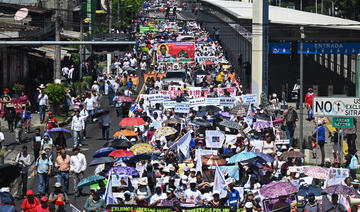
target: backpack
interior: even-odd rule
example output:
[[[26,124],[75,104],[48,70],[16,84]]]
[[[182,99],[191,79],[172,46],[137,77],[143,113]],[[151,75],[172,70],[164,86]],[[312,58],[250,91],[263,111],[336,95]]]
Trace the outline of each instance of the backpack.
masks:
[[[350,162],[349,167],[349,169],[358,169],[358,164],[359,166],[358,161],[358,160],[356,156],[354,155],[353,155]]]
[[[288,110],[288,111],[285,117],[286,124],[292,125],[292,124],[296,122],[296,112],[292,109]]]

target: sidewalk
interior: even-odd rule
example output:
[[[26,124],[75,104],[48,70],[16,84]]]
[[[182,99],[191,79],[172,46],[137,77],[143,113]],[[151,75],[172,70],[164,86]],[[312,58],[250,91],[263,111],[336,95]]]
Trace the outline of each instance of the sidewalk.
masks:
[[[40,124],[40,117],[38,113],[32,113],[31,116],[31,129],[29,129],[33,132],[35,128],[40,127],[40,128],[44,126],[43,124]],[[0,118],[0,126],[1,132],[9,132],[8,128],[8,124],[6,120],[2,118]]]

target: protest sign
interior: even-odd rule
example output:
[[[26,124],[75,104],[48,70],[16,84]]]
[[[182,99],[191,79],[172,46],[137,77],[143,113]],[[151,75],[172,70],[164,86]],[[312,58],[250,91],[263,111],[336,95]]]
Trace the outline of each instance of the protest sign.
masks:
[[[190,105],[186,103],[177,103],[175,106],[175,110],[174,108],[175,113],[189,113],[190,109]]]
[[[234,97],[220,97],[220,106],[230,107],[234,105],[235,99]]]
[[[205,98],[194,98],[196,99],[191,99],[189,100],[191,108],[192,107],[204,106],[205,104]]]
[[[257,104],[257,95],[255,94],[248,94],[246,95],[242,95],[241,97],[243,101],[243,103],[252,104]]]
[[[288,139],[282,139],[278,140],[275,140],[275,144],[277,145],[281,145],[290,144],[290,140]]]
[[[127,187],[129,184],[129,179],[127,175],[120,175],[112,174],[111,179],[112,187]]]
[[[218,151],[217,150],[201,149],[197,149],[195,152],[195,158],[199,158],[199,156],[206,155],[217,155]]]
[[[155,212],[170,212],[174,211],[174,207],[153,206],[149,206],[129,205],[110,205],[110,204],[106,206],[106,210],[108,211],[117,212],[127,212],[131,211],[142,212],[150,212],[148,211]],[[243,210],[241,209],[235,209],[227,207],[175,207],[179,209],[178,211],[189,212],[197,212],[201,211],[212,212],[227,212],[234,211],[239,212]]]
[[[164,97],[163,96],[162,94],[146,94],[148,95],[144,95],[144,100],[147,101],[162,101]]]
[[[219,59],[217,57],[213,56],[196,56],[195,58],[197,62],[201,64],[201,63],[209,61],[216,62],[214,63],[218,62]]]
[[[195,43],[182,43],[178,42],[180,43],[164,43],[157,45],[156,44],[157,54],[157,61],[160,62],[189,62],[194,61],[195,51]]]
[[[205,131],[206,139],[206,147],[209,148],[221,148],[225,139],[225,136],[223,132],[216,130],[207,130]]]
[[[347,176],[348,178],[349,176],[349,169],[343,168],[329,168],[329,172],[328,177],[325,182],[324,184],[324,188],[333,185],[342,184]]]
[[[205,101],[205,105],[219,105],[220,103],[220,98],[206,98]]]
[[[174,108],[175,108],[176,103],[177,105],[176,101],[165,101],[163,102],[163,106],[165,109]]]

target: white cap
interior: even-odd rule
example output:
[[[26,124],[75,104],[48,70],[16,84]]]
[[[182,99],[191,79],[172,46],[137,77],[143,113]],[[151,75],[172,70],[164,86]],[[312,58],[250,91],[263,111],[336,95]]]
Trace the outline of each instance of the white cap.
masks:
[[[157,160],[153,160],[151,163],[152,165],[157,164],[159,164],[159,161]]]
[[[163,172],[170,172],[170,171],[169,167],[164,167],[163,170]]]
[[[197,183],[196,178],[192,178],[190,181],[190,184],[195,183],[196,184]]]
[[[331,163],[331,159],[330,158],[326,158],[325,161],[326,162],[327,162]]]
[[[132,142],[136,142],[136,139],[135,138],[131,138],[130,141]]]
[[[190,171],[191,172],[196,172],[196,169],[195,168],[191,168]]]
[[[171,171],[175,171],[175,167],[174,166],[170,166],[169,169]]]

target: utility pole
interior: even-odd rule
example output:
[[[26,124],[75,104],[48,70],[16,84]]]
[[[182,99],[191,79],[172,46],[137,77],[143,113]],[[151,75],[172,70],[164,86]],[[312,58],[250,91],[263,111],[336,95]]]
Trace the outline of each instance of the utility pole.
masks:
[[[56,45],[55,48],[55,69],[54,80],[57,79],[61,79],[61,73],[60,75],[61,69],[61,45]],[[55,39],[56,41],[60,41],[61,40],[60,37],[60,9],[59,11],[60,5],[60,0],[56,0],[55,3],[56,18],[55,27]]]
[[[303,44],[305,37],[304,28],[302,25],[300,28],[300,92],[299,90],[300,94],[300,117],[299,122],[300,120],[299,133],[299,141],[300,151],[303,152],[304,152],[303,147]]]
[[[118,0],[117,5],[117,15],[120,20],[120,13],[121,15],[120,10],[120,0]]]
[[[111,34],[112,30],[112,0],[108,0],[107,3],[108,3],[107,7],[108,17],[108,26],[109,34]],[[111,70],[111,55],[109,52],[107,55],[107,74],[110,74]]]

